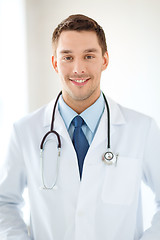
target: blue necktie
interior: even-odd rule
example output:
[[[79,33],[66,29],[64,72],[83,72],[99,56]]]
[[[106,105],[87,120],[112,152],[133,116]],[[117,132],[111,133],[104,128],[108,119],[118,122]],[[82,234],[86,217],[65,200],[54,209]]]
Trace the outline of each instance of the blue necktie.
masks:
[[[81,180],[83,165],[84,159],[89,147],[89,144],[81,128],[84,123],[84,121],[78,114],[72,121],[75,128],[74,130],[73,137],[73,144],[77,154],[79,169],[80,174],[80,178]]]

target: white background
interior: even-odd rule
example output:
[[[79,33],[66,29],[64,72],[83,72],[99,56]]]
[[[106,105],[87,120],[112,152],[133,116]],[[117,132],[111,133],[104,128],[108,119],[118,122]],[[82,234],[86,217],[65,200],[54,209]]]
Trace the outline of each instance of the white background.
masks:
[[[103,73],[102,78],[101,87],[104,93],[125,106],[136,110],[142,112],[155,118],[160,127],[160,49],[159,45],[160,41],[160,0],[95,0],[89,1],[83,0],[79,1],[71,0],[65,1],[61,0],[57,1],[51,0],[0,0],[0,102],[0,125],[1,137],[0,144],[2,157],[4,151],[12,123],[19,118],[28,112],[32,111],[46,103],[56,96],[60,89],[60,85],[58,77],[53,71],[51,63],[51,58],[52,54],[51,43],[52,32],[59,22],[71,14],[80,13],[85,14],[95,19],[103,28],[106,33],[110,62],[107,70]],[[144,225],[146,229],[149,225],[154,209],[153,196],[148,188],[143,187],[144,211]]]

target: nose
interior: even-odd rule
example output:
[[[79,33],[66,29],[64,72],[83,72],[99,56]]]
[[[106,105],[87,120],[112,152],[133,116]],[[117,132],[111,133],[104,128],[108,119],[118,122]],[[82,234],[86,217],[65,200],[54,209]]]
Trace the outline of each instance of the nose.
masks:
[[[77,59],[74,63],[73,72],[75,74],[81,74],[85,73],[85,66],[83,62],[84,61],[78,60]]]

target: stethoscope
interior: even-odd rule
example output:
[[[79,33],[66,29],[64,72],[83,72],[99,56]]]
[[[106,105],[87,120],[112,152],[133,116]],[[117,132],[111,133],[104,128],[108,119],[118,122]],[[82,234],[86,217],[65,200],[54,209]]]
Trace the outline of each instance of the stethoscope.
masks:
[[[59,98],[61,96],[62,92],[62,90],[58,95],[55,102],[52,115],[50,130],[45,134],[41,142],[40,146],[40,150],[41,168],[41,173],[42,185],[41,189],[48,190],[56,189],[57,186],[56,185],[58,177],[59,169],[59,164],[61,152],[61,142],[60,135],[54,130],[54,126],[55,114],[56,109]],[[47,140],[47,137],[52,134],[53,134],[56,136],[57,140],[57,151],[58,149],[57,156],[57,167],[56,171],[57,171],[56,177],[54,182],[51,186],[47,186],[44,179],[44,151],[46,143],[51,140]],[[118,155],[113,153],[110,147],[110,111],[107,99],[106,98],[104,93],[102,92],[105,102],[107,110],[107,126],[108,130],[107,135],[108,133],[107,146],[107,150],[103,155],[102,160],[108,165],[112,165],[116,166],[117,165]]]

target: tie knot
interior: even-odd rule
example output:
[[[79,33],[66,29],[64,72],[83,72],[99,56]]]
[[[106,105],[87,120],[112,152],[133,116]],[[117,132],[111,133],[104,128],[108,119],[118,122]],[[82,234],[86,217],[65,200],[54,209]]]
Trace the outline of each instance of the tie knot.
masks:
[[[82,126],[84,121],[82,117],[78,115],[72,120],[74,121],[72,121],[75,128],[77,127],[81,127]]]

